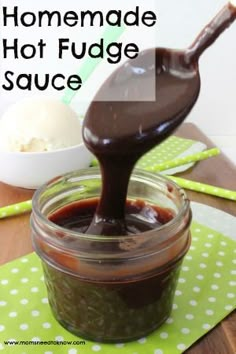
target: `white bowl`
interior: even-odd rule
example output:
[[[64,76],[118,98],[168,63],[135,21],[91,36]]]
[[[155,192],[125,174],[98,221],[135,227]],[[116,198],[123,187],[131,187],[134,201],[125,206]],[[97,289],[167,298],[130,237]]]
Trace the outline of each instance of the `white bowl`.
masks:
[[[53,178],[68,172],[89,167],[92,160],[92,154],[87,149],[83,143],[82,144],[54,151],[38,152],[12,152],[0,151],[0,181],[10,185],[30,189],[36,189],[41,185]]]

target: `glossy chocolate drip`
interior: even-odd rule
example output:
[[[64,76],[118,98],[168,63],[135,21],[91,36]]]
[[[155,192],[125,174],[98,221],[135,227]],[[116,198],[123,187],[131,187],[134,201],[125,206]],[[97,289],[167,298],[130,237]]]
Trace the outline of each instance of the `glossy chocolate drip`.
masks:
[[[184,60],[184,53],[162,49],[155,50],[156,66],[151,65],[152,49],[142,53],[137,60],[130,62],[116,71],[104,84],[89,109],[85,118],[84,127],[84,140],[89,149],[95,154],[100,163],[103,181],[103,185],[101,198],[94,221],[87,232],[94,234],[126,234],[126,226],[124,222],[124,214],[127,190],[130,175],[135,164],[142,155],[169,136],[184,119],[193,106],[198,96],[200,85],[200,79],[196,65],[186,66]],[[124,100],[130,92],[143,91],[144,97],[150,97],[149,84],[152,80],[153,74],[156,78],[156,96],[154,101],[139,102],[135,101],[128,102]],[[98,101],[99,96],[107,94],[120,99],[120,101]]]
[[[100,164],[103,182],[101,198],[93,221],[86,232],[91,234],[122,235],[128,233],[125,221],[125,207],[128,184],[133,167],[139,158],[156,145],[160,143],[170,135],[183,121],[189,113],[197,100],[200,89],[200,78],[198,68],[198,58],[207,47],[211,45],[220,34],[232,23],[236,16],[236,9],[229,3],[206,27],[188,50],[184,51],[179,51],[161,48],[142,52],[136,60],[129,61],[113,73],[103,85],[90,106],[85,118],[83,129],[83,135],[85,143],[98,159]],[[154,101],[149,101],[151,93],[153,74],[155,78],[155,97]],[[142,101],[127,101],[132,92],[132,96],[142,97]],[[155,67],[152,62],[153,53],[155,57]],[[99,101],[104,97],[108,97],[107,101]],[[116,97],[116,101],[112,101],[112,97]]]

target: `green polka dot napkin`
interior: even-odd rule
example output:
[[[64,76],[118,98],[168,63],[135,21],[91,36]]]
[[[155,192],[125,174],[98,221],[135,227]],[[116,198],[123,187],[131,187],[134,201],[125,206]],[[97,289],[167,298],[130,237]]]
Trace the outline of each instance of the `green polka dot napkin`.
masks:
[[[104,344],[91,342],[74,336],[68,332],[57,323],[51,313],[48,302],[40,260],[34,253],[0,267],[0,353],[29,354],[33,353],[52,354],[90,354],[94,353],[109,354],[177,354],[183,352],[236,308],[236,241],[231,238],[236,236],[236,218],[217,210],[195,203],[192,205],[194,218],[191,228],[192,234],[192,245],[183,263],[175,296],[172,313],[164,325],[149,336],[130,343]],[[16,341],[31,341],[29,345],[19,345]],[[8,346],[7,341],[13,344]]]

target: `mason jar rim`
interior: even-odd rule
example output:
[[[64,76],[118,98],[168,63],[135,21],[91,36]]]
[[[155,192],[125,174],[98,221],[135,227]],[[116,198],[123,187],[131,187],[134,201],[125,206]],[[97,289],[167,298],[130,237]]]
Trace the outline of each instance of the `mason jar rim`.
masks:
[[[129,239],[133,239],[134,235],[107,236],[105,235],[95,235],[85,234],[62,227],[49,220],[49,218],[42,213],[40,208],[39,201],[41,195],[50,187],[55,183],[61,180],[69,178],[78,177],[78,174],[88,175],[88,177],[93,178],[101,178],[100,169],[96,167],[91,167],[87,169],[83,169],[67,173],[63,175],[50,180],[37,189],[34,194],[32,200],[32,211],[36,216],[38,221],[39,221],[45,225],[53,232],[62,232],[66,235],[71,239],[79,240],[78,239],[89,241],[106,241],[110,243],[113,242],[128,241]],[[174,182],[161,174],[149,172],[141,169],[135,168],[131,176],[131,181],[133,176],[137,175],[141,177],[149,178],[152,182],[156,179],[162,182],[166,182],[166,185],[171,187],[177,190],[183,202],[180,209],[175,217],[168,222],[158,227],[158,229],[154,229],[140,233],[147,238],[153,236],[153,232],[157,231],[167,230],[169,231],[177,225],[183,217],[189,207],[190,202],[185,191]],[[54,245],[59,245],[59,239],[54,237],[52,242],[56,244]]]

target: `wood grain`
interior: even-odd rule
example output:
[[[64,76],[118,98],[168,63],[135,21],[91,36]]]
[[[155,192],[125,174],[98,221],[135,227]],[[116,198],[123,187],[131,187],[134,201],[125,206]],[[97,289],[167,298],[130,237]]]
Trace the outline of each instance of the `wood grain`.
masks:
[[[29,214],[14,217],[0,220],[0,264],[2,264],[24,255],[33,251],[30,236],[29,218]],[[9,186],[0,182],[0,207],[31,199],[33,195],[34,191]]]
[[[29,214],[0,220],[0,265],[33,251],[31,243],[30,235]],[[225,188],[236,190],[236,167],[223,154],[198,163],[190,170],[180,174],[179,176],[200,182],[206,183]],[[236,354],[236,312],[234,312],[209,333],[192,346],[185,354]],[[0,182],[0,206],[4,206],[26,200],[31,199],[35,191],[12,187]],[[223,199],[190,191],[187,191],[190,200],[202,203],[225,211],[236,216],[236,202]],[[198,140],[206,144],[209,148],[214,146],[210,140],[193,124],[185,123],[181,127],[175,134],[183,137]]]

